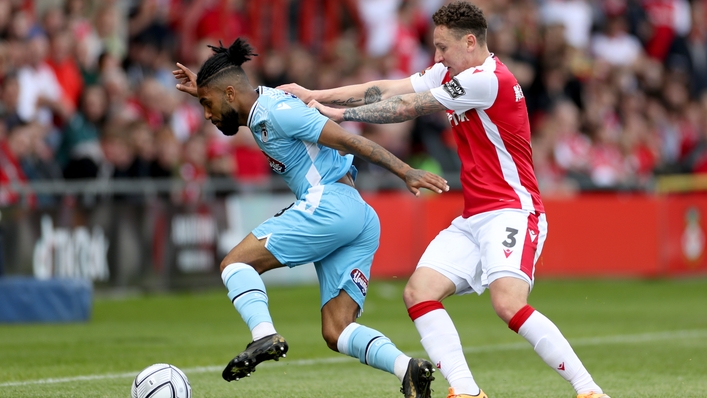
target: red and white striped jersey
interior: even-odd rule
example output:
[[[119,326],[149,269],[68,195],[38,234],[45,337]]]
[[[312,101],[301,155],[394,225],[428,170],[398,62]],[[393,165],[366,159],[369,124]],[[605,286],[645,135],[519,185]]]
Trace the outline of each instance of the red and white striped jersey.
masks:
[[[503,63],[491,54],[482,65],[465,70],[452,78],[444,64],[438,63],[424,71],[411,76],[411,82],[416,92],[430,91],[438,101],[447,108],[447,113],[456,141],[462,165],[461,180],[465,203],[462,216],[466,218],[484,212],[507,208],[522,209],[533,212],[544,212],[532,161],[531,134],[527,109],[523,92],[516,79]]]

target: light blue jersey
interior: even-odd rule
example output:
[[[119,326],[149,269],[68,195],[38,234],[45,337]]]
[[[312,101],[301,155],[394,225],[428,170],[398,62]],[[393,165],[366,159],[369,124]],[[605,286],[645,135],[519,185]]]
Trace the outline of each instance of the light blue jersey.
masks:
[[[328,119],[316,110],[308,107],[296,97],[281,90],[260,86],[257,90],[259,97],[249,113],[248,124],[258,145],[268,158],[274,171],[282,176],[297,198],[291,207],[265,221],[252,231],[256,238],[266,240],[265,246],[280,263],[292,267],[313,262],[319,279],[322,306],[343,290],[363,309],[373,257],[379,243],[380,223],[375,211],[362,199],[356,188],[337,182],[349,171],[355,180],[356,170],[352,164],[354,155],[341,156],[338,151],[316,143]]]
[[[295,194],[298,199],[306,199],[314,205],[318,202],[317,196],[321,194],[321,190],[315,187],[334,183],[352,169],[353,155],[341,156],[338,151],[317,143],[322,130],[328,119],[316,110],[308,107],[295,96],[281,90],[261,86],[256,89],[260,96],[251,109],[247,124],[256,140],[257,144],[267,157],[273,170],[284,178],[288,186]]]

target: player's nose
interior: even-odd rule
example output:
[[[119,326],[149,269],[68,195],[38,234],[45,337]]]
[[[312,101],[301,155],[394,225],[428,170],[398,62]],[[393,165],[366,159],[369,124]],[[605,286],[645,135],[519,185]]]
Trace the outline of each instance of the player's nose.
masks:
[[[439,51],[435,51],[434,58],[434,62],[437,63],[441,63],[444,59],[442,55],[441,55]]]

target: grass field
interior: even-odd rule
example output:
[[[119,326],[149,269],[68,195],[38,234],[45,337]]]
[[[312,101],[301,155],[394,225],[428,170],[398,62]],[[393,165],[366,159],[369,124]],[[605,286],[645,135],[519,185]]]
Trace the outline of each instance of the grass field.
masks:
[[[92,321],[84,324],[46,325],[0,325],[0,397],[128,397],[132,379],[143,367],[161,361],[179,366],[189,377],[195,397],[289,397],[293,398],[340,397],[402,397],[396,377],[360,364],[357,360],[328,351],[320,335],[317,287],[270,288],[270,304],[277,330],[286,337],[291,348],[286,359],[260,365],[253,377],[228,384],[220,378],[222,366],[248,343],[250,334],[222,291],[115,299],[95,299]],[[530,303],[558,324],[594,377],[613,398],[707,397],[707,279],[670,281],[539,281],[531,296]],[[476,380],[491,398],[574,397],[572,388],[537,357],[526,341],[511,331],[492,313],[487,295],[449,298],[445,303],[460,332],[465,351]],[[403,283],[375,281],[371,284],[365,310],[360,322],[385,332],[404,352],[424,356],[416,330],[401,304]],[[433,385],[433,398],[446,397],[447,385],[439,373]]]

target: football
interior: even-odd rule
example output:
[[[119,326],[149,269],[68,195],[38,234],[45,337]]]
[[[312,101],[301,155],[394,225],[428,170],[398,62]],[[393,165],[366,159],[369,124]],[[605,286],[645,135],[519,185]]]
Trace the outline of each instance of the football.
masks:
[[[131,393],[131,398],[192,398],[192,392],[190,384],[185,374],[173,365],[160,363],[151,365],[140,372],[135,378],[132,384]]]

